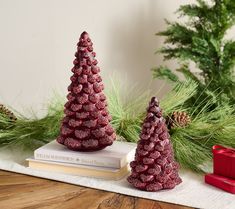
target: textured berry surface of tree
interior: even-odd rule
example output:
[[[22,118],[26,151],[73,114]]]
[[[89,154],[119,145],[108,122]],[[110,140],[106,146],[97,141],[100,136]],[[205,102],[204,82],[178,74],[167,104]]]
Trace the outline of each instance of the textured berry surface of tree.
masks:
[[[147,109],[147,115],[145,119],[142,127],[142,131],[140,135],[140,139],[138,142],[136,151],[135,160],[131,162],[131,175],[127,178],[128,182],[138,189],[142,190],[151,191],[156,191],[164,189],[172,189],[182,181],[178,174],[179,164],[175,161],[174,156],[172,145],[170,140],[170,136],[164,119],[162,115],[162,111],[159,106],[159,103],[155,97],[153,97],[150,102],[149,106]]]
[[[93,151],[102,149],[112,144],[116,137],[114,130],[110,124],[111,117],[107,109],[107,104],[106,97],[103,92],[104,88],[100,74],[99,76],[100,69],[97,65],[96,55],[93,49],[93,44],[87,32],[83,32],[80,37],[77,47],[77,51],[75,54],[75,59],[73,62],[74,66],[72,69],[73,74],[71,77],[71,83],[68,89],[69,92],[67,96],[68,101],[65,105],[64,112],[65,116],[62,121],[61,125],[60,134],[57,138],[57,142],[66,146],[70,149],[80,151]]]

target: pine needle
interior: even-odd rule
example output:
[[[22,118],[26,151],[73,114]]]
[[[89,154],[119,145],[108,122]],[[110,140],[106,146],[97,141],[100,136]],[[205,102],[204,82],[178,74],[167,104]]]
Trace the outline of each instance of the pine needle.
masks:
[[[175,111],[186,111],[186,109],[184,107],[184,103],[197,93],[197,83],[191,80],[185,80],[187,81],[177,83],[171,92],[170,92],[165,96],[161,102],[161,106],[164,111],[164,114],[167,115]]]
[[[33,149],[47,143],[52,140],[58,135],[59,131],[60,121],[63,115],[63,104],[61,98],[57,96],[51,100],[48,106],[48,112],[45,117],[39,119],[35,117],[30,119],[24,117],[18,116],[18,120],[13,123],[5,118],[0,116],[0,124],[4,124],[5,128],[0,130],[0,146],[21,145],[25,148],[29,149]]]
[[[106,93],[108,100],[108,104],[109,110],[112,116],[112,124],[116,131],[119,136],[127,141],[134,142],[138,141],[144,114],[144,111],[149,101],[150,95],[150,90],[144,90],[135,86],[129,87],[131,86],[121,85],[119,81],[113,81],[111,78],[111,84]],[[127,92],[124,94],[120,92]]]

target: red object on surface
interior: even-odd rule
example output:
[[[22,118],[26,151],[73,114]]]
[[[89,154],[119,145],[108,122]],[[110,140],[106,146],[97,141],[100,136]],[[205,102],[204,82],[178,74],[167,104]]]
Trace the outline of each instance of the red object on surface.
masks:
[[[87,32],[83,32],[80,37],[77,47],[77,51],[75,54],[75,59],[73,62],[74,66],[72,69],[73,74],[70,79],[71,83],[68,88],[69,93],[67,96],[68,101],[65,105],[65,111],[64,109],[65,116],[61,123],[60,135],[57,138],[57,142],[66,146],[71,150],[82,151],[94,151],[102,149],[112,144],[116,137],[114,130],[110,124],[111,117],[107,109],[107,104],[105,95],[102,93],[104,86],[101,78],[99,74],[100,70],[97,64],[96,55],[93,51],[92,43]]]
[[[146,117],[142,126],[142,130],[140,135],[140,139],[138,142],[136,151],[135,160],[130,163],[131,169],[131,175],[127,178],[128,182],[138,189],[148,191],[156,191],[164,189],[173,189],[177,185],[181,183],[182,181],[178,174],[179,165],[174,159],[174,155],[172,145],[170,141],[170,136],[166,125],[165,120],[162,115],[162,111],[159,106],[159,103],[155,97],[153,97],[150,102],[149,106],[147,109],[147,113]]]
[[[229,148],[224,147],[219,145],[215,145],[212,149],[213,155],[213,160],[214,174],[215,174],[226,177],[235,179],[235,149]]]
[[[205,177],[205,182],[209,184],[224,190],[233,194],[235,194],[235,180],[233,179],[232,179],[225,177],[214,174],[206,174]]]

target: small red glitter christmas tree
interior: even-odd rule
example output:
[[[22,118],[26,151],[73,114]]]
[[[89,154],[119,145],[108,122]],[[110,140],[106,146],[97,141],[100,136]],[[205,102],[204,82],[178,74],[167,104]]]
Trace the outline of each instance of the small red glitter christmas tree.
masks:
[[[147,115],[144,121],[141,134],[138,143],[136,151],[135,160],[130,163],[132,170],[131,175],[127,178],[128,182],[138,189],[142,190],[151,191],[157,191],[163,189],[172,189],[182,181],[178,174],[179,164],[175,162],[173,150],[168,131],[165,121],[162,115],[162,112],[159,106],[159,103],[155,97],[153,97],[150,102],[149,106],[147,109]]]
[[[69,93],[67,96],[68,101],[65,105],[65,111],[64,109],[65,116],[62,121],[61,125],[60,134],[57,138],[57,142],[66,146],[71,150],[84,151],[93,151],[102,149],[112,144],[116,137],[114,130],[110,124],[111,118],[107,109],[106,97],[103,92],[104,86],[102,82],[102,79],[99,74],[100,70],[97,64],[96,55],[93,51],[92,43],[87,32],[83,32],[80,37],[77,47],[77,51],[75,54],[75,59],[73,62],[74,66],[72,69],[73,74],[71,77],[71,83],[68,89]]]

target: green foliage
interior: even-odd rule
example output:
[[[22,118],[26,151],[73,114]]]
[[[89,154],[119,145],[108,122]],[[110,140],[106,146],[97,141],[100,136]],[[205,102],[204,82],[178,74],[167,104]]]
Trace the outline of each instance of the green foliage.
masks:
[[[112,116],[112,122],[111,120],[112,125],[115,129],[118,136],[125,140],[132,142],[137,142],[139,135],[144,114],[143,113],[149,101],[150,95],[150,91],[142,90],[136,86],[131,87],[129,86],[122,85],[117,81],[111,80],[110,87],[106,92],[108,103],[109,111]],[[121,92],[127,92],[124,94]]]
[[[112,116],[112,124],[115,129],[117,134],[122,138],[127,141],[132,142],[137,142],[139,139],[139,134],[141,130],[141,125],[145,117],[145,109],[148,105],[149,99],[151,94],[149,90],[146,91],[135,86],[131,87],[121,85],[117,82],[112,82],[111,89],[110,87],[106,92],[108,100],[109,110]],[[165,116],[175,111],[185,111],[184,103],[191,97],[195,94],[197,86],[195,82],[189,80],[176,84],[172,91],[167,94],[161,101],[161,106],[164,110],[164,114]],[[127,91],[123,95],[124,90]]]
[[[160,104],[163,110],[164,116],[170,115],[174,111],[186,111],[191,117],[192,121],[190,125],[186,127],[174,127],[170,132],[176,157],[182,167],[188,168],[197,172],[202,172],[201,166],[206,162],[211,160],[211,147],[215,144],[220,144],[230,146],[235,146],[235,118],[232,113],[234,108],[227,104],[222,104],[209,113],[208,110],[213,102],[209,98],[202,109],[200,104],[192,108],[188,108],[186,104],[188,100],[196,95],[198,86],[196,82],[189,79],[185,81],[177,83],[172,90],[161,100]],[[49,102],[48,113],[42,118],[33,118],[29,119],[19,115],[16,122],[11,121],[0,115],[0,125],[4,123],[4,127],[0,131],[0,147],[12,145],[17,146],[22,146],[26,149],[34,149],[56,138],[59,133],[60,122],[63,117],[63,109],[64,99],[58,95]],[[110,86],[106,92],[110,113],[113,119],[112,124],[121,140],[125,140],[131,142],[137,142],[139,139],[139,134],[141,130],[141,125],[146,113],[144,110],[147,106],[151,92],[135,87],[125,86],[120,83],[112,81]]]
[[[189,80],[185,80],[187,81],[177,83],[172,90],[167,94],[165,96],[162,100],[161,102],[161,106],[164,111],[164,115],[166,116],[171,114],[172,112],[177,111],[187,111],[187,106],[186,108],[185,104],[189,99],[195,95],[197,87],[197,84],[193,81]]]
[[[201,171],[201,165],[211,159],[211,149],[214,144],[221,144],[234,147],[235,145],[235,136],[234,132],[235,124],[235,120],[233,114],[233,108],[229,106],[222,106],[217,108],[212,111],[208,112],[207,109],[210,105],[210,101],[208,101],[208,105],[196,115],[197,116],[192,117],[193,113],[191,113],[192,121],[190,125],[185,128],[179,127],[171,130],[171,135],[174,146],[176,152],[176,156],[182,166],[189,168],[195,171]],[[188,158],[182,156],[184,152],[188,155]]]
[[[165,66],[161,66],[157,68],[153,68],[152,70],[153,72],[153,77],[156,78],[160,78],[175,82],[179,80],[178,76],[171,71],[170,69]]]
[[[33,149],[47,143],[55,138],[59,133],[60,121],[63,115],[63,107],[64,101],[57,95],[50,103],[47,108],[48,112],[43,118],[39,118],[35,117],[30,119],[23,116],[19,114],[17,121],[14,122],[0,115],[0,124],[4,124],[4,128],[0,129],[0,146],[22,145],[26,149]]]
[[[168,26],[166,30],[156,34],[165,37],[165,45],[158,51],[163,54],[165,59],[178,59],[180,63],[184,63],[180,71],[187,78],[189,77],[198,82],[198,92],[207,91],[220,93],[217,96],[217,103],[223,102],[224,97],[228,98],[233,105],[235,101],[235,80],[234,76],[235,56],[235,40],[226,40],[225,36],[227,32],[235,23],[235,0],[211,0],[209,4],[203,0],[197,0],[197,4],[184,5],[179,8],[178,13],[187,20],[183,23],[166,21]],[[164,78],[164,74],[171,74],[169,69],[165,67],[159,67],[154,70],[154,77]],[[192,73],[186,65],[190,61],[194,62],[201,72],[200,71],[201,78]],[[205,99],[208,95],[206,93],[204,97]]]

